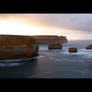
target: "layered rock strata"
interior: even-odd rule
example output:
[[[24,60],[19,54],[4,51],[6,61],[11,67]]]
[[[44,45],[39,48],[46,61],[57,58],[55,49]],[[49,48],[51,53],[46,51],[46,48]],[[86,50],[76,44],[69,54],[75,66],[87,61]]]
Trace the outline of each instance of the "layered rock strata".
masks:
[[[33,57],[38,55],[38,51],[39,47],[38,46],[35,38],[29,36],[25,36],[11,35],[0,35],[0,59],[15,58],[20,58]]]
[[[48,45],[48,49],[62,49],[62,45],[59,43],[53,43]]]
[[[44,44],[57,43],[67,43],[68,41],[66,37],[64,36],[60,36],[52,35],[54,36],[50,35],[41,35],[37,36],[33,36],[37,41],[38,44]]]
[[[72,52],[73,53],[77,53],[78,52],[77,48],[69,48],[69,52],[71,53]]]
[[[89,45],[85,48],[88,49],[92,49],[92,45]]]

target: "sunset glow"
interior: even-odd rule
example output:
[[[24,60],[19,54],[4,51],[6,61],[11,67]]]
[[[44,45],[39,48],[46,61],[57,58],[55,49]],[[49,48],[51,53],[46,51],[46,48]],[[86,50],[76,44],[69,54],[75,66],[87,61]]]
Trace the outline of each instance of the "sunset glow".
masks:
[[[4,21],[6,20],[2,21],[1,19],[0,24],[0,34],[8,34],[21,35],[40,35],[40,31],[43,30],[42,28],[33,26],[19,22],[18,20],[17,22],[15,21],[10,22],[12,21]]]
[[[60,35],[67,36],[68,39],[70,40],[75,39],[73,40],[77,40],[81,39],[80,35],[76,34],[76,32],[73,33],[72,30],[66,29],[61,28],[61,29],[56,28],[42,27],[33,26],[33,25],[27,23],[23,23],[19,21],[9,21],[5,20],[7,21],[3,20],[0,20],[0,34],[6,34],[21,35],[57,35],[62,36]],[[78,35],[76,38],[75,34]]]
[[[66,16],[67,14],[66,15],[60,14],[62,15],[55,14],[57,15],[53,14],[46,14],[48,15],[42,14],[0,14],[0,34],[5,34],[22,35],[52,35],[65,36],[68,38],[66,39],[73,40],[80,40],[84,39],[88,40],[90,39],[91,41],[91,32],[92,32],[89,26],[91,25],[86,25],[87,26],[83,31],[83,29],[81,31],[81,27],[84,28],[86,26],[82,24],[85,23],[83,24],[87,24],[86,23],[86,20],[80,20],[82,21],[78,20],[77,18],[77,14],[75,17],[75,15],[71,15],[71,17],[70,15]],[[73,17],[75,18],[75,22],[74,21],[70,22],[70,20],[68,20],[70,18],[72,19]],[[83,18],[82,16],[82,15],[79,17],[78,18],[82,18],[86,19],[84,18],[87,16],[86,14]],[[80,26],[77,22],[79,21],[81,24]],[[59,20],[64,20],[62,21]],[[67,18],[67,20],[65,19]],[[73,24],[75,23],[75,25]],[[79,27],[80,29],[78,29]],[[90,30],[90,31],[88,30],[90,29]],[[84,22],[82,23],[81,23],[82,22]],[[85,30],[86,29],[86,32]]]

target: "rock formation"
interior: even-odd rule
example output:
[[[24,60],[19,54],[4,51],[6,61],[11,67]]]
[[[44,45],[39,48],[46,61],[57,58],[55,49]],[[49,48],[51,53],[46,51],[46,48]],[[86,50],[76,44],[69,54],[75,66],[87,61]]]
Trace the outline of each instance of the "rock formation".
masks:
[[[88,49],[92,49],[92,45],[89,45],[85,48]]]
[[[37,41],[38,44],[49,44],[54,42],[55,43],[67,43],[68,42],[66,37],[64,36],[60,36],[52,35],[54,36],[50,35],[40,35],[38,36],[33,36]]]
[[[69,52],[77,53],[75,52],[77,52],[77,48],[69,48]]]
[[[48,45],[48,49],[62,49],[62,47],[61,43],[52,43]]]
[[[38,49],[39,49],[37,45],[36,40],[32,37],[28,36],[24,36],[12,35],[0,35],[0,59],[15,58],[20,58],[33,57],[38,55]]]
[[[66,37],[67,36],[59,36],[60,42],[63,43],[67,43],[68,41]]]

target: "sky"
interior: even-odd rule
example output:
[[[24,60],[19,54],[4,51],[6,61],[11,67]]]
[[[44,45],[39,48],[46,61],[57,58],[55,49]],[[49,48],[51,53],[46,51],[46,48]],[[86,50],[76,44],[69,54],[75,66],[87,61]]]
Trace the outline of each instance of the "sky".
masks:
[[[92,40],[92,14],[60,14],[56,13],[58,14],[0,14],[0,34],[7,34],[28,35],[54,35],[65,36],[68,38],[66,39],[73,40]]]

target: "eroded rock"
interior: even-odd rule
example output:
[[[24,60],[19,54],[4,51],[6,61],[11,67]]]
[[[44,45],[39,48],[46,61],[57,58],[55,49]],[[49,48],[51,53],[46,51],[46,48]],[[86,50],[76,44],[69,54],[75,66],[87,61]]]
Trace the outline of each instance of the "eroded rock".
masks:
[[[29,36],[25,36],[11,35],[0,35],[0,59],[15,58],[20,58],[33,57],[38,55],[38,49],[39,49],[35,39],[34,38]]]
[[[69,48],[69,52],[77,53],[78,52],[77,48]]]
[[[61,43],[52,43],[48,45],[48,49],[62,49],[62,47]]]
[[[56,43],[67,43],[68,41],[66,37],[64,36],[51,35],[41,35],[35,36],[37,35],[31,37],[34,37],[36,39],[38,44],[49,44],[53,42]]]
[[[88,49],[92,49],[92,45],[89,45],[85,48]]]

